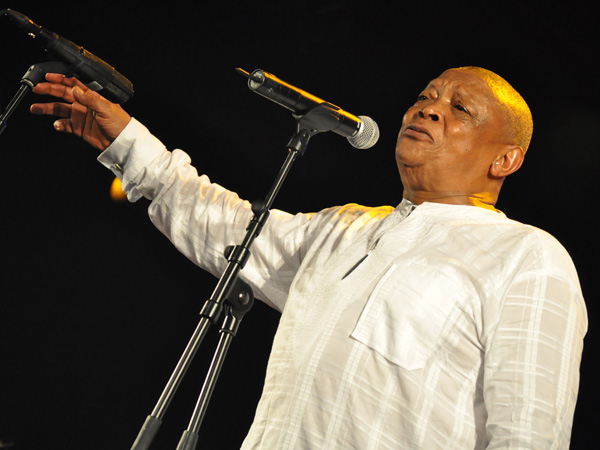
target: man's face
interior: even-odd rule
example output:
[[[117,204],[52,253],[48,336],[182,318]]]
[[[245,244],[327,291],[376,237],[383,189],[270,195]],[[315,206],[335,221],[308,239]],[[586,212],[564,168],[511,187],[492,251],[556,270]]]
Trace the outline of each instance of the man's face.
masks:
[[[496,99],[484,81],[475,73],[465,70],[453,69],[445,72],[426,87],[419,96],[416,103],[410,107],[404,116],[396,147],[396,159],[405,188],[448,192],[478,190],[477,186],[488,177],[490,166],[508,142],[504,130],[504,122],[502,110]]]

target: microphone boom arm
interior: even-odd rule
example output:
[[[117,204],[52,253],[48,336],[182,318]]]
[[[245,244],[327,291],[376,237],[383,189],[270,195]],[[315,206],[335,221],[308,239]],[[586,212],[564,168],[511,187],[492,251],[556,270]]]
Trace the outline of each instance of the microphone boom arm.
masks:
[[[69,76],[75,76],[79,78],[91,89],[99,92],[109,100],[116,103],[124,103],[132,97],[134,92],[132,83],[125,77],[115,70],[112,66],[75,43],[35,23],[22,13],[9,9],[0,11],[0,15],[7,15],[17,26],[26,30],[28,34],[45,42],[44,49],[68,65],[68,69],[63,74]]]

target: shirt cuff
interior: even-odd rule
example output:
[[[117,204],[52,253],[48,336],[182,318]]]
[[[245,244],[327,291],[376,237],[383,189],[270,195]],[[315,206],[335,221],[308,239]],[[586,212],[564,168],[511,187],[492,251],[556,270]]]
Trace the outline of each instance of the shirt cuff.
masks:
[[[134,118],[132,117],[127,125],[113,142],[98,156],[97,160],[103,165],[114,173],[124,184],[130,180],[133,180],[140,171],[166,150],[162,142],[152,135],[146,127]]]

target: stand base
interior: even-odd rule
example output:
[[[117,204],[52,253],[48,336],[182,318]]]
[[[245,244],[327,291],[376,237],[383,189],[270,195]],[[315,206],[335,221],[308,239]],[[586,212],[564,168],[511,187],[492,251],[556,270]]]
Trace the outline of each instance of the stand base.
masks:
[[[155,436],[162,422],[161,420],[149,414],[146,419],[143,426],[138,435],[136,440],[130,450],[145,450],[149,448],[151,443]]]
[[[185,430],[179,443],[176,450],[194,450],[196,447],[199,435],[188,430]]]

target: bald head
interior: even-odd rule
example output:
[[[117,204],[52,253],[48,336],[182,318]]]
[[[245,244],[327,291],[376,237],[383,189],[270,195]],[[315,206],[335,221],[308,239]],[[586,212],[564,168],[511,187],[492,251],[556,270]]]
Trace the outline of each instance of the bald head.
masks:
[[[483,79],[486,84],[490,89],[501,107],[503,111],[507,125],[507,131],[512,142],[521,147],[525,153],[529,146],[531,140],[533,129],[533,122],[531,113],[527,104],[520,94],[503,78],[491,71],[480,67],[470,66],[457,68],[460,70],[467,70],[476,74]]]
[[[524,151],[528,146],[531,138],[532,122],[529,109],[519,94],[504,80],[491,72],[477,68],[458,68],[447,70],[430,82],[418,96],[416,101],[405,113],[396,144],[396,160],[404,188],[404,197],[417,204],[427,201],[432,202],[473,205],[494,208],[504,179],[519,169],[523,161]]]

